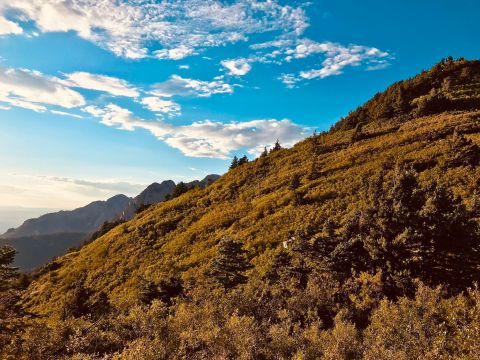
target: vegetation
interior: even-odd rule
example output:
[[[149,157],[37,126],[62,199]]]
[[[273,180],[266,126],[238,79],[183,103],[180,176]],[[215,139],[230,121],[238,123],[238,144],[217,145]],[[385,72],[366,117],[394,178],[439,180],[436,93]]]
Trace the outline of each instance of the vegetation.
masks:
[[[480,84],[480,62],[448,59],[413,79],[393,85],[326,133],[316,134],[287,150],[278,145],[255,160],[238,165],[206,189],[192,189],[138,214],[133,220],[117,226],[85,246],[54,261],[40,273],[24,291],[12,280],[2,294],[16,294],[9,303],[17,307],[0,306],[2,319],[1,358],[12,359],[479,359],[480,355],[480,291],[476,286],[480,279],[480,214],[479,181],[480,111],[476,111],[477,88]],[[430,88],[441,86],[449,95],[448,106],[440,105]],[[418,107],[413,100],[430,94],[427,107]],[[393,103],[394,93],[403,95]]]

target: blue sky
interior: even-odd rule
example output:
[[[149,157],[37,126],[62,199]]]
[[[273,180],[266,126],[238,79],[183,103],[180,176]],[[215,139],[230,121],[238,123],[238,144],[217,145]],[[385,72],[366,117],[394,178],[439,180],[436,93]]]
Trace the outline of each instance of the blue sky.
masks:
[[[288,147],[316,130],[326,130],[340,118],[395,81],[412,76],[447,56],[475,59],[480,56],[478,19],[480,6],[475,0],[419,0],[386,1],[368,0],[270,1],[250,0],[226,1],[204,0],[150,1],[116,0],[0,0],[0,202],[0,206],[72,208],[119,193],[134,195],[149,183],[166,179],[188,180],[226,171],[231,156],[247,154],[253,159],[264,146],[270,146],[277,138]]]

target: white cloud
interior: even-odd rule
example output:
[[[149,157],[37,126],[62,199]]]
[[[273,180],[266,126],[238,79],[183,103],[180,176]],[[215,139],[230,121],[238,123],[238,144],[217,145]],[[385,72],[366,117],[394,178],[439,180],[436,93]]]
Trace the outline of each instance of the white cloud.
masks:
[[[179,65],[178,68],[181,69],[186,70],[190,69],[190,66],[187,64],[181,64],[183,65]]]
[[[387,68],[391,65],[388,61],[384,60],[385,61],[379,61],[376,63],[371,64],[373,65],[368,66],[366,70],[369,71],[373,71],[382,70]]]
[[[288,88],[294,88],[296,85],[298,81],[297,77],[293,74],[281,74],[278,79],[282,81]]]
[[[136,117],[128,110],[112,104],[103,108],[89,107],[86,111],[95,116],[101,118],[101,123],[124,130],[132,131],[137,128],[146,129],[159,139],[164,141],[170,146],[179,150],[187,156],[218,158],[224,159],[229,157],[233,150],[246,149],[251,153],[256,153],[265,146],[271,146],[278,138],[284,146],[290,146],[307,136],[307,129],[294,123],[287,119],[282,120],[270,119],[253,120],[246,122],[236,122],[224,123],[207,120],[193,123],[189,125],[176,126],[160,121],[148,121]]]
[[[305,79],[322,78],[330,76],[342,74],[345,67],[350,66],[359,66],[363,64],[375,64],[389,57],[389,54],[378,49],[359,45],[350,45],[346,47],[339,44],[329,43],[310,43],[299,48],[298,45],[293,54],[296,57],[304,57],[314,53],[326,53],[326,58],[323,62],[321,68],[301,72],[300,77]]]
[[[0,105],[0,110],[9,110],[12,108],[10,106],[6,106]]]
[[[19,34],[23,33],[23,29],[16,23],[9,20],[5,18],[0,16],[0,36],[5,35],[15,34]]]
[[[176,116],[180,115],[181,108],[179,104],[171,100],[168,100],[153,96],[149,97],[146,97],[141,100],[141,104],[145,105],[148,109],[154,112],[171,116]]]
[[[127,82],[127,81],[113,77],[103,75],[93,74],[85,72],[75,72],[66,75],[67,84],[72,87],[76,87],[106,92],[116,96],[137,97],[139,96],[139,91]]]
[[[171,78],[164,82],[153,85],[153,89],[150,94],[161,97],[186,96],[209,97],[214,94],[229,93],[233,93],[233,86],[225,82],[219,78],[213,81],[206,81],[184,78],[178,75],[172,75]]]
[[[169,49],[164,49],[158,50],[153,52],[153,55],[157,58],[161,59],[180,60],[195,54],[195,52],[194,48],[191,48],[184,45],[178,46],[180,47]]]
[[[40,112],[46,110],[46,105],[56,105],[65,108],[72,108],[84,105],[85,101],[81,94],[65,86],[62,80],[55,77],[46,76],[39,72],[24,69],[0,68],[0,101],[17,107],[21,107]]]
[[[227,72],[231,75],[240,76],[246,75],[251,69],[252,68],[247,59],[234,59],[232,60],[225,60],[221,61],[221,65],[225,67],[229,72]]]
[[[117,0],[16,0],[0,5],[1,30],[5,33],[19,32],[21,28],[18,22],[6,19],[6,14],[10,9],[21,12],[23,19],[32,21],[40,32],[61,32],[74,31],[81,37],[97,44],[123,57],[135,59],[151,56],[146,44],[154,46],[159,45],[163,48],[154,55],[162,58],[179,59],[209,47],[215,47],[246,40],[252,34],[274,32],[301,34],[308,25],[308,20],[302,7],[279,4],[276,0],[261,1],[255,0],[239,0],[228,2],[217,0],[165,0],[161,1]]]
[[[250,45],[250,48],[256,50],[270,48],[274,47],[279,48],[285,48],[292,45],[293,43],[293,39],[280,38],[274,40],[261,43],[258,43]]]
[[[282,74],[279,78],[287,87],[292,88],[299,82],[303,80],[319,79],[342,74],[345,67],[351,67],[366,66],[366,70],[379,70],[389,66],[389,60],[393,58],[390,54],[373,47],[352,44],[347,46],[341,44],[329,42],[324,42],[320,43],[309,39],[299,39],[293,47],[289,46],[289,42],[282,42],[261,44],[257,44],[260,48],[273,47],[278,47],[281,49],[265,55],[266,57],[275,55],[275,57],[282,55],[285,61],[290,62],[295,59],[301,59],[313,56],[322,56],[323,60],[320,67],[301,71],[297,74]]]

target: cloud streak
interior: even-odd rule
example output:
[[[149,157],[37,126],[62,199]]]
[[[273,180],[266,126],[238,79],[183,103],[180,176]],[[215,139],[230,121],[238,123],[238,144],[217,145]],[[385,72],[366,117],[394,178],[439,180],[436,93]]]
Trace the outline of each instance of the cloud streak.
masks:
[[[115,96],[138,97],[140,92],[126,81],[113,77],[103,75],[93,74],[85,72],[75,72],[66,75],[66,83],[71,87],[75,87],[105,92]]]
[[[44,75],[40,72],[23,69],[5,68],[0,68],[0,102],[6,103],[13,106],[25,108],[39,112],[46,111],[46,105],[54,105],[69,109],[85,105],[85,100],[82,95],[66,86],[62,80],[58,78]]]
[[[146,129],[159,139],[188,156],[195,157],[204,157],[226,159],[236,150],[245,149],[255,155],[265,146],[270,146],[278,139],[284,146],[291,146],[308,135],[308,129],[296,124],[289,120],[263,119],[240,122],[223,123],[209,120],[195,122],[189,125],[177,126],[161,121],[150,121],[135,117],[130,111],[114,104],[110,104],[103,108],[91,106],[83,110],[100,119],[102,124],[123,130],[132,131],[138,128]]]

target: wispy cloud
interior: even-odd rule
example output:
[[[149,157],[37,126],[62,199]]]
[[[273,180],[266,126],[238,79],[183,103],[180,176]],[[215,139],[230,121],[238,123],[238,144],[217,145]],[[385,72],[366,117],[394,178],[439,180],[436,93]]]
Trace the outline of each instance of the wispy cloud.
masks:
[[[116,193],[128,193],[126,194],[138,193],[144,189],[146,185],[144,184],[139,184],[122,181],[108,180],[98,181],[75,178],[68,177],[48,176],[42,175],[38,175],[37,178],[46,180],[54,182],[64,183],[73,185],[78,186],[92,188],[98,190],[106,191]]]
[[[97,44],[123,57],[134,59],[150,56],[178,60],[209,47],[214,47],[246,40],[249,35],[277,31],[284,33],[302,33],[308,25],[308,20],[302,7],[281,4],[276,1],[239,0],[230,2],[215,0],[167,0],[154,2],[130,0],[121,1],[111,0],[17,0],[0,6],[0,34],[17,34],[22,32],[20,21],[13,19],[7,20],[6,15],[8,10],[15,10],[21,13],[21,18],[33,22],[40,32],[61,32],[74,31],[81,37]],[[147,43],[157,45],[157,50],[152,53],[147,47]]]
[[[393,56],[387,52],[374,47],[353,44],[347,45],[331,42],[319,42],[290,34],[286,37],[280,37],[274,40],[250,45],[250,49],[255,51],[246,58],[225,60],[220,63],[228,69],[232,75],[241,75],[249,71],[252,63],[265,63],[281,65],[308,58],[313,58],[316,62],[321,61],[321,67],[308,68],[297,73],[283,73],[278,77],[287,87],[292,88],[296,87],[298,83],[304,80],[319,79],[342,74],[346,67],[358,67],[364,65],[366,70],[370,71],[383,69],[389,66]]]
[[[113,104],[110,104],[103,108],[91,107],[85,109],[85,111],[101,119],[102,124],[124,130],[132,131],[138,128],[146,129],[159,139],[165,142],[172,147],[178,149],[185,155],[195,157],[205,157],[227,159],[233,150],[246,149],[251,153],[256,153],[265,146],[270,146],[278,139],[286,146],[290,146],[306,136],[309,130],[286,119],[281,120],[271,119],[262,119],[243,122],[235,122],[225,123],[207,120],[193,123],[189,125],[177,126],[161,121],[149,121],[136,117],[128,110]]]
[[[168,80],[162,83],[153,84],[151,94],[162,97],[183,96],[209,97],[214,94],[233,93],[233,86],[225,82],[221,79],[210,81],[197,80],[197,79],[184,78],[178,75],[172,75]]]
[[[66,83],[71,87],[75,87],[106,92],[115,96],[138,97],[140,92],[134,87],[124,80],[113,77],[103,75],[87,73],[88,72],[75,72],[66,75]]]
[[[284,58],[285,61],[290,62],[293,60],[306,58],[312,56],[322,56],[323,60],[320,67],[312,68],[301,71],[297,74],[282,74],[279,78],[286,86],[292,88],[297,83],[304,80],[321,79],[342,74],[346,67],[358,67],[364,65],[367,70],[378,70],[383,69],[389,66],[389,62],[394,56],[377,48],[353,44],[346,46],[338,43],[326,42],[318,42],[308,39],[299,39],[294,47],[289,46],[288,43],[275,43],[269,45],[283,48],[280,52]]]
[[[180,115],[181,110],[181,106],[177,103],[171,100],[164,99],[154,96],[150,96],[141,99],[141,103],[153,112],[157,113],[159,115],[166,115],[171,117]]]
[[[55,110],[50,110],[50,112],[57,115],[73,117],[75,118],[82,119],[83,117],[79,115],[70,113],[68,112],[61,111]]]
[[[25,108],[40,112],[46,110],[46,105],[56,105],[65,108],[72,108],[85,105],[85,100],[82,95],[66,86],[61,79],[54,77],[44,75],[40,72],[23,69],[5,68],[0,68],[0,102],[7,103],[13,106]]]

